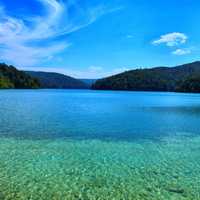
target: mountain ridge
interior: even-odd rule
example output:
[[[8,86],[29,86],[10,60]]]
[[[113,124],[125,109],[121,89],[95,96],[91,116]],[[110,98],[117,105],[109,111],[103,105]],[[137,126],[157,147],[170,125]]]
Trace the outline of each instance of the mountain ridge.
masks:
[[[25,71],[25,73],[26,73],[33,77],[38,79],[41,85],[41,88],[54,89],[86,89],[89,87],[85,83],[78,79],[73,78],[73,77],[58,73],[54,72],[33,71],[32,71]]]
[[[142,91],[179,91],[180,89],[180,83],[190,76],[192,76],[200,74],[200,61],[196,61],[191,63],[190,63],[172,67],[159,67],[149,68],[137,69],[126,71],[122,73],[118,74],[112,76],[97,80],[92,86],[92,89],[101,90],[119,90]],[[194,79],[197,80],[199,79]]]
[[[155,91],[178,92],[200,92],[200,61],[196,61],[191,63],[180,65],[172,67],[166,67],[162,66],[149,68],[143,68],[135,69],[127,71],[121,73],[97,80],[93,79],[78,79],[62,74],[54,72],[30,71],[24,71],[18,70],[14,67],[12,65],[0,64],[0,88],[33,89],[38,88],[45,89],[82,89],[105,90],[117,90],[140,91]]]

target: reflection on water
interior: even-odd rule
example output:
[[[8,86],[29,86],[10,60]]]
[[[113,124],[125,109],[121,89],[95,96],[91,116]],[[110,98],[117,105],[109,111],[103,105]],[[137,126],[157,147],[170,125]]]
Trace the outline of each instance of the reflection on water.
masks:
[[[157,106],[159,107],[153,107],[145,108],[144,106],[144,110],[146,109],[150,111],[155,111],[160,112],[164,113],[163,112],[171,114],[181,114],[179,115],[184,114],[193,115],[200,116],[200,106],[181,106],[161,107]]]

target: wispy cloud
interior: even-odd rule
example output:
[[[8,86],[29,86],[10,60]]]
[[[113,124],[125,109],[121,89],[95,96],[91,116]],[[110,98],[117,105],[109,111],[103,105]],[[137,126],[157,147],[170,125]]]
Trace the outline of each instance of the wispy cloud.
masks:
[[[75,0],[68,1],[65,4],[63,1],[51,0],[34,0],[41,3],[46,11],[46,15],[42,16],[36,16],[31,18],[31,19],[9,16],[4,8],[0,6],[0,60],[2,60],[16,65],[27,66],[32,66],[43,61],[43,60],[50,59],[56,54],[70,46],[70,42],[56,40],[56,42],[52,39],[58,38],[59,36],[68,34],[79,30],[89,25],[97,20],[101,16],[107,13],[113,12],[121,8],[109,9],[103,5],[99,5],[82,9]],[[76,15],[71,18],[69,9],[76,9]],[[25,22],[28,20],[28,23]]]
[[[27,26],[24,21],[24,19],[15,18],[7,15],[5,10],[1,7],[0,20],[0,59],[8,62],[13,64],[22,65],[32,65],[36,63],[40,60],[45,59],[50,57],[59,51],[63,50],[69,46],[67,42],[52,43],[48,45],[39,46],[33,42],[38,42],[42,40],[50,38],[55,36],[56,33],[52,26],[56,25],[57,21],[61,15],[64,9],[64,7],[56,1],[52,0],[40,0],[45,7],[47,11],[47,15],[43,17],[36,17],[32,19],[31,23],[31,27]]]
[[[187,35],[183,34],[185,33],[176,32],[172,32],[174,33],[170,33],[163,35],[161,35],[159,39],[155,40],[154,40],[152,44],[157,45],[161,44],[165,44],[170,47],[176,46],[182,44],[186,43],[187,39],[188,39]]]
[[[176,50],[172,52],[172,54],[180,56],[190,54],[191,52],[191,50],[189,49],[176,49]]]

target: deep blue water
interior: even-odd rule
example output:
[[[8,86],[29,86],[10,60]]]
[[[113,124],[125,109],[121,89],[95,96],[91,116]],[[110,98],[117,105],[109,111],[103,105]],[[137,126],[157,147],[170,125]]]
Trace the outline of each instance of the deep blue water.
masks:
[[[160,137],[180,132],[194,134],[200,134],[199,124],[200,114],[200,95],[196,94],[168,93],[142,92],[99,91],[83,90],[0,90],[0,136],[9,137],[30,139],[65,138],[115,140],[124,140],[129,141],[144,138],[160,139]]]

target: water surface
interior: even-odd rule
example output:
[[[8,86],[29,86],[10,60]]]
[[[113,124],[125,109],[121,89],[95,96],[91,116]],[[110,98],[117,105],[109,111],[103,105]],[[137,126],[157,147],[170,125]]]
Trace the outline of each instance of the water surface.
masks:
[[[200,95],[194,94],[161,93],[141,92],[123,92],[79,90],[1,90],[0,96],[0,199],[45,199],[119,199],[200,199],[200,131],[199,127],[200,119]]]

